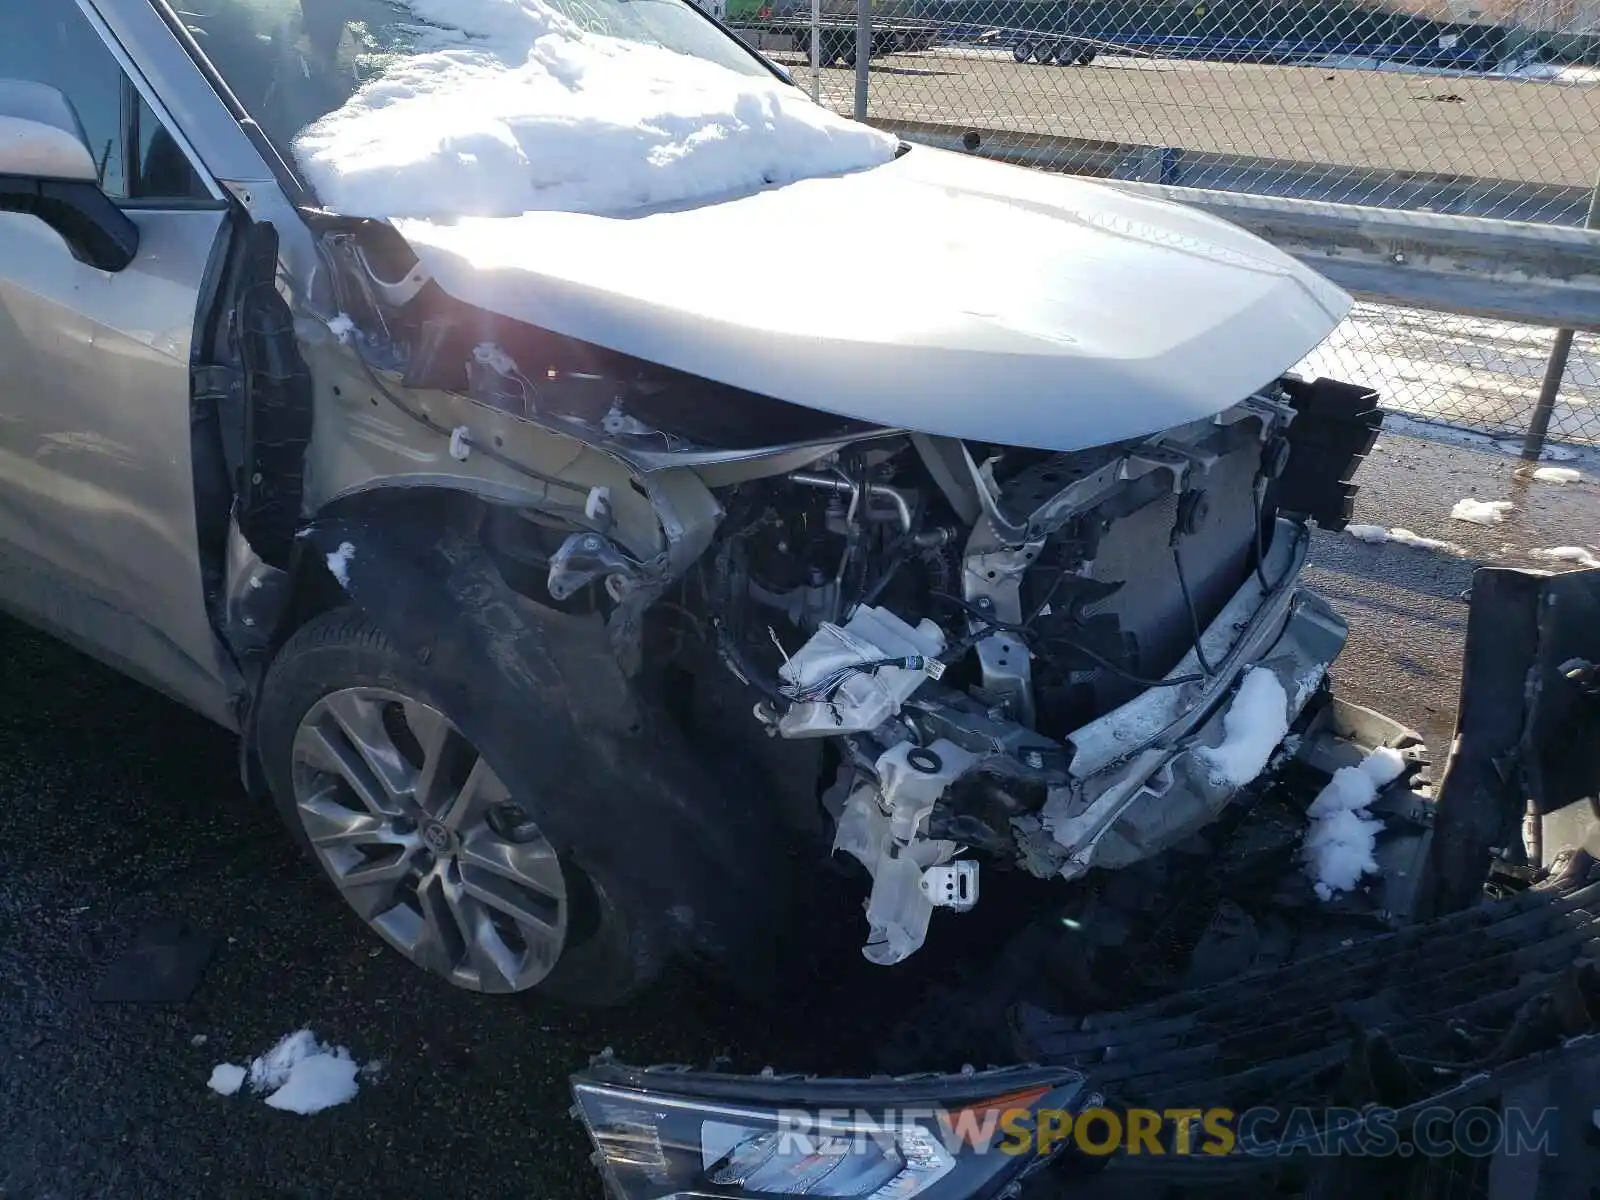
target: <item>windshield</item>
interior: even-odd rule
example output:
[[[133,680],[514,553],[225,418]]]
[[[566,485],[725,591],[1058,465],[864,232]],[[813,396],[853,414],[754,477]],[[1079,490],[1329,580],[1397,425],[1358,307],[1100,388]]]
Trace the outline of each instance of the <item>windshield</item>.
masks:
[[[537,210],[615,216],[724,200],[805,179],[867,169],[891,160],[896,139],[817,105],[682,0],[182,0],[194,35],[230,87],[325,208],[347,215],[386,219],[518,216]]]
[[[495,45],[496,39],[524,9],[544,9],[560,14],[582,30],[703,59],[745,76],[771,80],[771,73],[746,49],[690,8],[686,0],[175,0],[175,9],[217,71],[287,162],[294,162],[292,149],[297,137],[316,121],[346,104],[363,86],[425,54],[453,46]]]

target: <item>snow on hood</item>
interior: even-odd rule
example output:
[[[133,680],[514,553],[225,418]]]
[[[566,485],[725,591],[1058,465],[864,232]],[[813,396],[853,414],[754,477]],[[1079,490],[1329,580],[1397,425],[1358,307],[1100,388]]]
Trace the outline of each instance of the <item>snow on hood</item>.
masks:
[[[919,147],[874,169],[769,188],[735,198],[623,218],[535,211],[510,218],[395,222],[442,289],[464,302],[620,352],[827,412],[936,434],[1056,450],[1077,449],[1150,433],[1222,411],[1290,369],[1329,334],[1352,305],[1343,291],[1260,239],[1204,213],[1076,179]]]
[[[505,216],[536,210],[613,213],[728,194],[885,163],[894,155],[897,140],[818,106],[773,76],[745,74],[660,47],[588,33],[537,0],[402,0],[418,17],[447,27],[421,31],[422,51],[391,66],[341,107],[309,127],[294,143],[295,157],[324,205],[347,216]]]

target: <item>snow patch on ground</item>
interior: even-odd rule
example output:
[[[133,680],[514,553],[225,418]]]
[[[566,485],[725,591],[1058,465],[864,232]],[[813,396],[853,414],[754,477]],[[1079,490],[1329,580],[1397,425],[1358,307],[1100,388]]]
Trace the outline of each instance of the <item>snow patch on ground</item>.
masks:
[[[230,1063],[221,1063],[214,1067],[208,1081],[208,1088],[224,1096],[232,1096],[238,1092],[246,1077],[246,1068]]]
[[[1532,472],[1532,478],[1536,481],[1563,485],[1568,483],[1581,481],[1583,477],[1581,472],[1575,468],[1555,467],[1541,467]]]
[[[1396,412],[1385,412],[1383,431],[1440,443],[1461,446],[1520,458],[1522,441],[1501,438],[1443,423],[1444,417],[1424,419]],[[1582,462],[1600,470],[1600,453],[1579,447],[1547,442],[1540,455],[1541,460],[1552,462]]]
[[[1462,498],[1452,508],[1450,514],[1451,519],[1482,525],[1487,525],[1503,522],[1506,514],[1514,508],[1512,501],[1481,501],[1470,498]]]
[[[859,170],[888,162],[897,150],[896,138],[839,116],[773,77],[752,75],[652,45],[589,33],[537,0],[404,0],[413,13],[447,28],[365,86],[345,105],[312,125],[295,141],[295,154],[324,205],[347,215],[373,217],[510,216],[538,209],[610,214],[730,195],[805,178]]]
[[[1503,66],[1493,70],[1476,70],[1464,67],[1429,66],[1424,64],[1382,59],[1367,56],[1340,54],[1322,58],[1315,65],[1322,68],[1344,70],[1361,70],[1403,74],[1469,78],[1506,79],[1559,83],[1580,86],[1600,83],[1600,69],[1582,66],[1551,63],[1527,63]]]
[[[1211,778],[1217,785],[1239,787],[1251,782],[1262,773],[1289,728],[1288,696],[1273,670],[1257,666],[1246,672],[1224,718],[1224,739],[1217,747],[1198,750],[1199,757],[1210,766]]]
[[[1541,449],[1540,460],[1563,462],[1578,461],[1588,456],[1589,461],[1600,461],[1600,456],[1596,456],[1594,451],[1578,447],[1553,444],[1548,444]],[[1502,441],[1497,443],[1500,448],[1510,453],[1520,453],[1520,443]]]
[[[1372,544],[1380,544],[1389,540],[1388,529],[1382,526],[1370,524],[1353,523],[1346,526],[1344,532],[1358,540]]]
[[[1439,551],[1457,555],[1465,554],[1460,546],[1450,542],[1424,537],[1410,530],[1398,527],[1391,529],[1371,524],[1351,524],[1346,526],[1345,533],[1362,541],[1373,544],[1392,542],[1418,549]]]
[[[355,1096],[359,1089],[357,1078],[358,1066],[343,1047],[338,1047],[330,1052],[313,1054],[295,1063],[283,1085],[266,1098],[265,1103],[271,1108],[307,1115],[347,1102]]]
[[[349,584],[348,575],[348,567],[355,553],[355,546],[350,542],[346,541],[341,543],[337,549],[326,556],[326,563],[329,571],[343,588],[348,589]]]
[[[248,1068],[230,1063],[219,1063],[213,1070],[207,1086],[223,1095],[232,1096],[248,1081],[252,1092],[264,1095],[267,1106],[304,1115],[348,1102],[359,1092],[358,1075],[370,1082],[377,1079],[382,1069],[381,1059],[360,1068],[345,1047],[321,1044],[310,1029],[302,1029],[286,1035],[266,1053],[252,1060]]]
[[[1572,562],[1587,568],[1600,567],[1600,558],[1588,549],[1580,546],[1562,546],[1553,548],[1533,549],[1528,552],[1532,557],[1547,560]]]
[[[284,1086],[296,1064],[308,1057],[321,1053],[323,1049],[310,1029],[302,1029],[284,1037],[267,1053],[253,1060],[248,1071],[252,1089],[258,1091],[271,1091]]]
[[[1373,851],[1382,822],[1370,816],[1367,811],[1381,788],[1400,776],[1405,767],[1404,757],[1393,748],[1381,747],[1368,754],[1359,765],[1339,768],[1307,809],[1310,823],[1302,845],[1303,864],[1318,897],[1326,901],[1338,892],[1354,890],[1362,875],[1378,871]]]

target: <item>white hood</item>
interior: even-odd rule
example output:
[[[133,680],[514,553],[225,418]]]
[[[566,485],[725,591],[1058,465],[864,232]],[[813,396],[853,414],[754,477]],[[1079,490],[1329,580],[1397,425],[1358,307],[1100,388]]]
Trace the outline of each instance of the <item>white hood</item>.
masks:
[[[541,210],[514,217],[394,222],[444,290],[462,301],[609,349],[805,406],[875,423],[970,439],[1066,451],[1140,435],[1219,412],[1291,368],[1327,336],[1352,305],[1343,291],[1254,236],[1206,214],[1077,180],[917,146],[889,164],[677,210],[621,218]]]

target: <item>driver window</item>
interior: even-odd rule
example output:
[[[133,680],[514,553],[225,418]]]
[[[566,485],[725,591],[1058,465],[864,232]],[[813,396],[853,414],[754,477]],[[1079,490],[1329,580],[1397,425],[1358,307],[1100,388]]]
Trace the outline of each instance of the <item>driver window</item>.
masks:
[[[20,4],[0,0],[0,77],[50,84],[63,92],[75,108],[97,165],[101,189],[118,202],[209,199],[209,194],[179,146],[131,84],[108,49],[77,7],[70,3]]]

